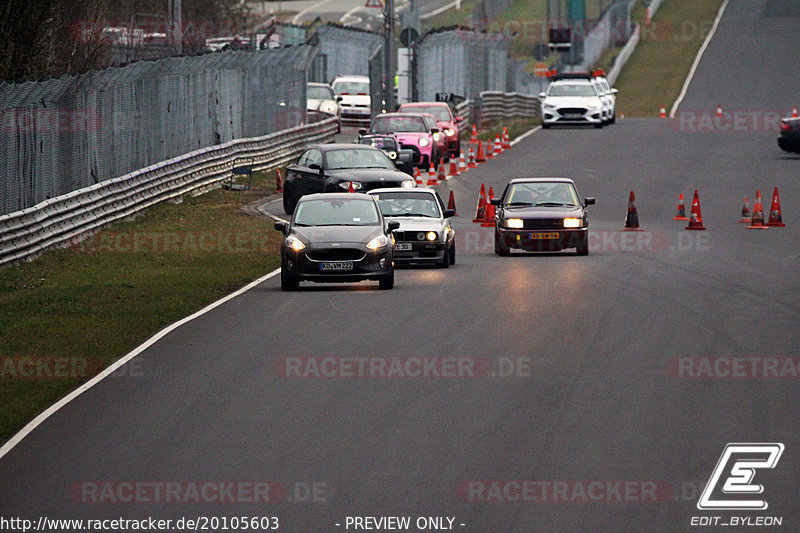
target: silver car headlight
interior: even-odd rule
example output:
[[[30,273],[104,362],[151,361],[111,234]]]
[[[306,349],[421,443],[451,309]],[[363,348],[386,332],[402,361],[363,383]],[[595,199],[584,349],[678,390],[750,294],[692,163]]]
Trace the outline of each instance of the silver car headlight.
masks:
[[[400,183],[401,188],[406,188],[404,189],[413,188],[416,186],[416,182],[413,180],[405,180]]]
[[[553,110],[557,109],[556,108],[556,106],[552,104],[548,103],[544,103],[543,105],[544,109]]]
[[[425,147],[429,145],[430,143],[430,141],[428,137],[422,137],[421,139],[420,137],[419,143],[420,147]]]
[[[330,102],[324,102],[320,107],[320,111],[332,114],[336,114],[337,110],[336,106],[334,103]]]
[[[302,251],[305,247],[305,244],[301,240],[294,236],[288,236],[285,242],[286,246],[297,252]]]
[[[394,151],[389,151],[387,154],[390,159],[395,160],[397,157],[397,153]]]
[[[588,104],[588,108],[593,109],[599,109],[602,107],[602,103],[598,100],[593,100]]]
[[[363,188],[363,184],[359,182],[351,181],[344,181],[338,184],[340,188],[344,189],[345,191],[349,191],[351,183],[354,190],[360,190]]]
[[[514,218],[508,218],[510,219],[506,219],[505,224],[507,228],[512,229],[522,229],[523,227],[523,221],[522,219]]]

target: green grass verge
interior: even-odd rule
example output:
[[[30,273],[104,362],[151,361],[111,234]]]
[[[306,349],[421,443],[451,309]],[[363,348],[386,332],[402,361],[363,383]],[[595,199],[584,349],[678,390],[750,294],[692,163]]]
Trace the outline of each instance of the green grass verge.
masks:
[[[274,192],[274,172],[255,177],[253,191],[215,190],[197,197],[186,197],[180,205],[169,202],[154,206],[132,221],[113,224],[71,248],[48,251],[34,261],[0,268],[0,401],[0,441],[4,441],[45,408],[159,330],[278,267],[280,235],[272,229],[272,221],[248,215],[240,207]]]
[[[660,107],[664,106],[668,112],[679,93],[696,55],[711,27],[723,0],[665,0],[656,14],[649,29],[644,27],[644,10],[639,2],[632,15],[642,26],[642,39],[634,53],[624,68],[615,86],[619,89],[616,107],[618,113],[622,112],[629,117],[657,117]]]

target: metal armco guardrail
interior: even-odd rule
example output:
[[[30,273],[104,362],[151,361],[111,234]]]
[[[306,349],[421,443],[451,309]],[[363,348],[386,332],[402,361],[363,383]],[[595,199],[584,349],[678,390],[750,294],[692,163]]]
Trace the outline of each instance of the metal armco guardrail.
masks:
[[[480,123],[481,119],[489,119],[501,117],[521,117],[528,118],[541,116],[541,110],[539,98],[534,96],[517,93],[507,93],[496,91],[485,91],[480,93],[473,110],[476,117],[476,122]]]
[[[243,157],[252,158],[254,170],[262,170],[276,167],[295,159],[309,144],[332,142],[338,125],[336,119],[329,118],[321,122],[292,128],[261,137],[233,140],[218,146],[201,149],[68,194],[44,201],[30,208],[0,216],[0,265],[34,257],[49,248],[74,242],[83,234],[107,224],[130,216],[152,205],[209,187],[229,177],[236,160]]]

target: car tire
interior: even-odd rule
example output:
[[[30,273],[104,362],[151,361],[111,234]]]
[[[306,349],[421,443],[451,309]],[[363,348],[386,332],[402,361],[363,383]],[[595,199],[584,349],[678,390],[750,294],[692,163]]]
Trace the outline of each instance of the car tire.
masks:
[[[449,248],[445,248],[442,259],[437,265],[441,268],[449,268],[450,264],[451,264],[450,259],[450,252]]]
[[[495,236],[494,243],[495,253],[501,256],[510,256],[510,250],[502,241],[496,231]]]
[[[609,122],[612,125],[616,123],[616,117],[615,113],[614,113],[611,118]]]
[[[543,130],[544,129],[550,129],[551,125],[543,122],[541,126]]]
[[[455,243],[451,246],[450,253],[449,252],[450,260],[450,265],[455,265],[456,261],[456,250]]]
[[[294,210],[296,206],[296,199],[294,199],[288,187],[284,187],[283,200],[283,208],[286,215],[292,215]]]
[[[600,129],[601,129],[605,126],[604,125],[602,121],[599,123],[595,124],[595,128]]]
[[[576,254],[579,256],[586,256],[589,252],[588,233],[580,238],[577,244],[576,249]]]
[[[394,285],[394,269],[392,269],[388,275],[384,277],[379,280],[379,290],[391,290]]]
[[[297,290],[299,286],[299,282],[297,279],[286,273],[282,269],[280,279],[281,277],[281,291],[292,291]]]

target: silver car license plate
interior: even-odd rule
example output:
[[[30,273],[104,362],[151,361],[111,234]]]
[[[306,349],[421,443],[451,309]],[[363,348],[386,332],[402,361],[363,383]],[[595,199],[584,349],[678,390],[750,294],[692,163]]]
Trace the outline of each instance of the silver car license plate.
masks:
[[[412,251],[412,244],[408,242],[397,242],[395,245],[395,250],[398,251]]]

